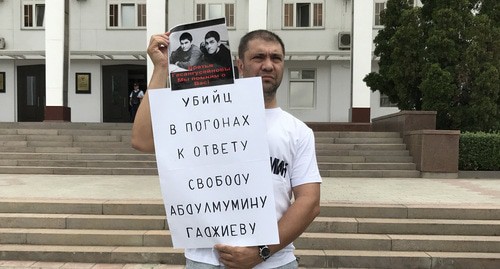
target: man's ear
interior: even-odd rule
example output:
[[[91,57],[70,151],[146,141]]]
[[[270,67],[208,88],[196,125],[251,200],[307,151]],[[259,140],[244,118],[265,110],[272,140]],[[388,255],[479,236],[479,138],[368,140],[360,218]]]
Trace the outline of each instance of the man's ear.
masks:
[[[237,66],[240,79],[241,78],[245,77],[243,75],[243,62],[239,57],[237,60]]]

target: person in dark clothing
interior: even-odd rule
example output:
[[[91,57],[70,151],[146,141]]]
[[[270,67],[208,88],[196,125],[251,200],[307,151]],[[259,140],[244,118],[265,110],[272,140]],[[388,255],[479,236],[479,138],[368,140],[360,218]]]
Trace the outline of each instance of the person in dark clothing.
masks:
[[[131,118],[131,122],[134,122],[136,113],[140,104],[141,101],[144,96],[144,92],[143,91],[139,89],[139,85],[138,83],[134,83],[133,87],[134,87],[133,91],[130,93],[129,97],[129,101]]]

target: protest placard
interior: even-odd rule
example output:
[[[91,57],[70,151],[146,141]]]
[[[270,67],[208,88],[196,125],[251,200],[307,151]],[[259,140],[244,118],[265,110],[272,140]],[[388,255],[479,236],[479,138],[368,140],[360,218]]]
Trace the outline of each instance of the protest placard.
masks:
[[[156,155],[161,188],[174,247],[185,248],[197,248],[210,247],[218,243],[241,246],[253,246],[279,243],[269,152],[266,131],[266,122],[261,77],[234,80],[234,84],[175,91],[168,89],[151,90],[149,93]]]

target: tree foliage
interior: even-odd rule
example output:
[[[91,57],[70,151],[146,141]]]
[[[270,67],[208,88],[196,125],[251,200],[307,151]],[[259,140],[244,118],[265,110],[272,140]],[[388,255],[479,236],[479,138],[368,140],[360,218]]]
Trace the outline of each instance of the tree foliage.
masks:
[[[437,110],[437,128],[442,129],[460,129],[466,131],[481,131],[499,130],[500,123],[500,0],[422,0],[423,7],[412,7],[407,0],[388,0],[386,10],[381,15],[381,20],[384,26],[375,38],[375,55],[379,57],[379,71],[368,74],[364,80],[372,91],[378,91],[388,96],[391,102],[396,103],[401,110]]]

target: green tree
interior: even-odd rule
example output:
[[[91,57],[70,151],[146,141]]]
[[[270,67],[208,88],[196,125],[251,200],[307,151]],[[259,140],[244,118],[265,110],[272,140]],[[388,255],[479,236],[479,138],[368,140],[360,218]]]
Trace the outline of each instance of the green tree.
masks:
[[[382,22],[386,28],[381,30],[375,40],[376,47],[375,54],[380,57],[378,73],[373,72],[367,75],[364,80],[373,91],[378,90],[382,93],[388,95],[390,100],[398,104],[399,109],[410,110],[437,110],[437,128],[442,129],[460,129],[464,131],[495,130],[500,129],[500,21],[500,5],[498,0],[422,0],[423,8],[412,8],[403,0],[388,0],[386,12],[382,14]]]
[[[374,54],[379,57],[379,73],[371,72],[364,80],[373,91],[378,90],[382,93],[388,96],[391,102],[398,104],[399,109],[406,110],[416,109],[421,110],[421,93],[417,90],[421,80],[420,76],[423,57],[421,55],[422,51],[418,43],[422,41],[422,32],[419,26],[419,9],[414,9],[409,5],[407,0],[393,0],[387,2],[386,9],[381,15],[381,22],[385,27],[380,30],[374,41],[376,45]]]

